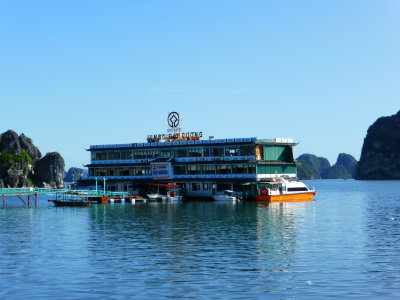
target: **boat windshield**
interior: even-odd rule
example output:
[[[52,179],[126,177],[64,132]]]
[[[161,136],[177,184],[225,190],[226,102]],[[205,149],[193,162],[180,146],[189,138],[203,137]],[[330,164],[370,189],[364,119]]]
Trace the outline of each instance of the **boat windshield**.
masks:
[[[235,193],[233,191],[225,190],[224,193],[226,195],[231,196]]]

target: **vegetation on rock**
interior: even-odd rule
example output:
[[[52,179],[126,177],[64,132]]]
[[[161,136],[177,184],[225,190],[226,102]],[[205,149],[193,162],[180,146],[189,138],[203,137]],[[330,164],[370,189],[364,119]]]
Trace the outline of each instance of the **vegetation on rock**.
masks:
[[[378,118],[369,128],[363,144],[361,155],[356,174],[356,179],[365,180],[399,179],[400,179],[400,111],[396,114],[391,116]]]
[[[20,187],[33,186],[36,181],[43,186],[43,182],[39,182],[38,177],[34,169],[41,160],[42,155],[37,147],[32,144],[32,139],[22,134],[19,136],[15,131],[9,130],[0,135],[0,186],[7,187]],[[57,162],[51,166],[42,163],[42,174],[47,173],[51,174],[62,169],[62,175],[64,172],[64,165],[59,162]],[[58,180],[56,186],[63,186],[63,181]]]
[[[354,178],[357,165],[357,162],[353,156],[344,153],[340,153],[335,164],[332,167],[329,162],[326,158],[320,157],[310,154],[303,154],[297,158],[298,164],[298,177],[301,179],[349,179]]]

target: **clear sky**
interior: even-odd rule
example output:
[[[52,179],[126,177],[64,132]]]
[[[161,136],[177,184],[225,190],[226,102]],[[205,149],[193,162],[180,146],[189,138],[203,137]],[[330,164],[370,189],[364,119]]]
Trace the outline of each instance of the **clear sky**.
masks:
[[[1,105],[0,132],[12,129],[30,137],[43,153],[57,151],[64,157],[67,167],[82,166],[90,161],[87,149],[91,144],[105,144],[143,142],[148,134],[165,132],[167,128],[166,117],[171,110],[182,114],[182,127],[189,131],[203,131],[206,137],[212,135],[217,138],[248,137],[268,138],[287,137],[299,142],[295,155],[309,153],[327,157],[333,165],[339,152],[349,153],[359,159],[362,144],[368,128],[378,117],[396,113],[400,108],[400,0],[276,1],[217,1],[132,1],[37,1],[0,0],[0,101]]]

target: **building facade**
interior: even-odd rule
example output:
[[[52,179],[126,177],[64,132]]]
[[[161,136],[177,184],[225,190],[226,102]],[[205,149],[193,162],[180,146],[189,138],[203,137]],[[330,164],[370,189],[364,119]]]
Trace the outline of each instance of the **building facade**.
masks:
[[[276,177],[297,178],[296,166],[293,151],[295,144],[292,139],[276,139],[262,140],[254,138],[215,139],[201,140],[201,135],[188,133],[187,137],[177,139],[173,138],[165,139],[150,137],[147,143],[119,144],[115,145],[92,145],[88,150],[91,154],[91,162],[87,166],[89,170],[89,176],[80,182],[93,185],[102,182],[106,179],[107,190],[128,191],[134,194],[141,194],[154,184],[177,184],[181,186],[189,198],[210,197],[214,194],[227,189],[242,193],[246,198],[251,199],[257,194],[260,188]]]

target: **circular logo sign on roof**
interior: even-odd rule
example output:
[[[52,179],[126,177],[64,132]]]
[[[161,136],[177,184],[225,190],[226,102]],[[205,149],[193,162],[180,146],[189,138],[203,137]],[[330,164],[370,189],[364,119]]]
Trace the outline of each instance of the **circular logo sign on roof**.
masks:
[[[175,128],[179,126],[180,121],[180,117],[178,113],[176,112],[171,112],[168,116],[168,125],[173,128]]]

